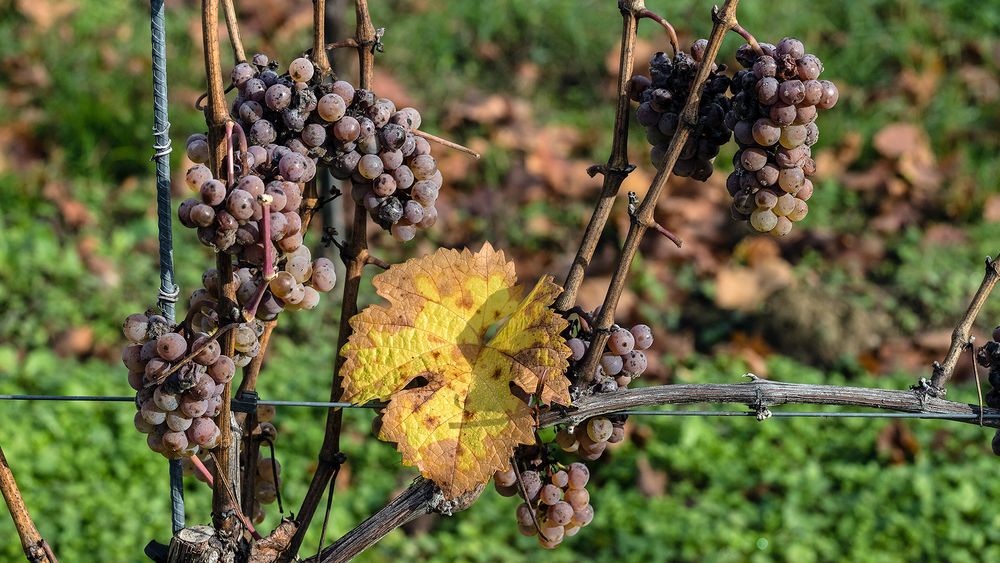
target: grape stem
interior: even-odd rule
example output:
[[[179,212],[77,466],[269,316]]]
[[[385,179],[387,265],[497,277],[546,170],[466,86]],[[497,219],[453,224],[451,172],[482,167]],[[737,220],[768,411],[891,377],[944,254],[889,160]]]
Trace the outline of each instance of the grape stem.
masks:
[[[657,201],[671,176],[674,167],[693,128],[697,122],[702,90],[711,71],[725,35],[736,23],[736,10],[739,0],[727,0],[721,10],[713,9],[713,27],[704,56],[694,80],[675,134],[672,138],[665,156],[663,165],[655,177],[641,203],[636,207],[610,284],[600,312],[597,316],[593,340],[580,364],[581,379],[585,384],[594,380],[597,366],[608,339],[618,302],[624,290],[629,270],[645,232],[656,224],[653,216]],[[556,302],[560,310],[571,304]]]
[[[654,230],[665,237],[678,247],[676,248],[681,248],[684,242],[678,236],[659,224],[659,223],[654,222],[651,226]]]
[[[592,169],[604,175],[602,189],[573,262],[563,284],[564,290],[553,306],[558,311],[566,311],[575,305],[578,292],[611,212],[615,200],[622,184],[634,167],[629,164],[627,154],[629,118],[631,103],[629,96],[629,84],[634,67],[638,13],[645,8],[642,0],[619,0],[619,6],[623,21],[621,34],[616,106],[612,150],[606,165],[595,165]]]
[[[257,310],[265,292],[269,285],[267,280],[262,280],[261,284],[257,288],[254,294],[249,301],[243,308],[242,313],[243,318],[248,322],[255,318]]]
[[[274,266],[274,250],[271,235],[270,211],[273,200],[273,196],[266,193],[260,195],[258,199],[262,207],[262,214],[264,250],[263,279],[267,283],[275,277]]]
[[[524,484],[516,455],[511,458],[512,466],[515,470],[517,481],[522,497],[531,510],[529,511],[533,525],[540,537],[547,541],[549,541],[548,537],[543,533],[537,520],[534,508],[531,506],[531,502],[527,494],[526,486]]]
[[[733,26],[732,30],[741,36],[751,47],[757,55],[762,55],[765,53],[754,36],[737,22]]]
[[[239,123],[234,121],[229,121],[232,123],[233,129],[238,135],[240,152],[241,166],[240,178],[247,176],[250,172],[249,160],[248,143],[245,131]],[[231,144],[231,136],[226,138],[228,138]]]
[[[985,271],[983,280],[964,314],[952,332],[950,347],[942,362],[934,362],[932,369],[932,378],[929,383],[922,379],[917,385],[929,394],[936,397],[944,396],[946,392],[945,385],[953,375],[961,354],[970,344],[970,333],[977,317],[992,291],[1000,279],[1000,267],[997,260],[987,256],[985,263]]]
[[[232,47],[235,64],[243,63],[247,60],[242,42],[240,29],[234,3],[234,0],[222,0],[224,9],[228,34]]]
[[[680,50],[678,38],[675,30],[668,20],[648,9],[643,8],[636,13],[637,18],[646,18],[651,19],[661,25],[666,31],[672,50],[674,57]]]
[[[227,187],[231,189],[235,183],[235,174],[234,170],[235,166],[234,157],[234,144],[232,140],[234,122],[232,120],[228,120],[225,125],[226,129],[226,133],[227,169]]]
[[[974,345],[975,337],[970,337],[967,346],[970,352],[970,358],[972,363],[980,411],[979,425],[983,427],[984,417],[982,411],[984,403],[981,385],[978,368],[978,363],[976,359],[976,349]]]
[[[420,130],[414,129],[413,128],[412,133],[429,141],[437,143],[445,147],[463,152],[478,160],[482,157],[479,153],[469,148],[462,145]]]
[[[330,392],[331,402],[337,402],[342,394],[342,374],[343,356],[338,355],[353,331],[349,321],[358,311],[358,298],[363,270],[368,261],[367,221],[369,217],[363,205],[355,205],[352,226],[348,240],[341,254],[346,270],[341,308],[336,360],[334,366]],[[343,411],[338,408],[328,410],[323,443],[320,450],[317,467],[296,517],[297,528],[285,551],[279,556],[278,561],[288,562],[296,557],[308,528],[328,486],[333,487],[332,478],[344,458],[340,450],[340,439]],[[356,31],[355,36],[359,61],[359,87],[365,89],[372,88],[374,69],[374,55],[378,45],[378,33],[372,23],[367,0],[355,0]],[[323,47],[321,42],[313,48]]]
[[[202,351],[215,341],[230,331],[237,326],[234,322],[221,327],[207,339],[198,348],[194,350],[158,377],[156,381],[150,381],[145,387],[150,387],[158,385],[164,381],[170,376],[186,364],[190,362]]]
[[[21,542],[24,554],[29,561],[39,563],[58,563],[47,544],[37,529],[24,502],[10,467],[1,447],[0,449],[0,488]]]
[[[193,455],[190,459],[195,470],[206,480],[206,484],[210,487],[214,487],[214,479],[211,472],[207,468],[202,461],[197,455]]]

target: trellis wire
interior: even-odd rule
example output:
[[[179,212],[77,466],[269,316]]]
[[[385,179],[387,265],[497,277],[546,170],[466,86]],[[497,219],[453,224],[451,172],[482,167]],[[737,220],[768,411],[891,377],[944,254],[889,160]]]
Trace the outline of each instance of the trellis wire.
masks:
[[[980,419],[987,420],[1000,419],[1000,414],[956,413],[924,413],[845,411],[824,412],[820,411],[770,411],[772,417],[779,418],[875,418],[898,419],[938,419],[951,420]],[[757,411],[680,410],[626,410],[606,414],[641,416],[664,416],[687,417],[695,416],[712,417],[758,417]],[[0,396],[0,400],[46,401],[93,402],[134,402],[134,398],[127,396],[70,396],[48,395],[16,395],[6,394]],[[385,407],[380,403],[368,403],[360,405],[342,402],[268,400],[258,400],[257,404],[262,405],[292,407],[337,408],[352,409],[375,409]]]
[[[155,162],[156,174],[156,192],[158,223],[160,280],[158,304],[164,317],[172,323],[175,317],[175,306],[180,290],[174,281],[171,221],[170,174],[169,155],[172,149],[169,133],[166,65],[165,14],[165,0],[152,0],[150,4],[152,61],[154,136],[154,154],[152,158]],[[174,533],[184,528],[185,523],[182,467],[179,460],[169,460],[169,474],[172,529]]]

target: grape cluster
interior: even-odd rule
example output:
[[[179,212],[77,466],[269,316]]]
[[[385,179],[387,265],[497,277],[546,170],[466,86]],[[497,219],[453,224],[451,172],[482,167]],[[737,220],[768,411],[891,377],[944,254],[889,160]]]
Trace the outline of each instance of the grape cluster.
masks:
[[[989,369],[989,382],[992,388],[985,394],[984,399],[985,403],[990,407],[995,408],[1000,408],[1000,325],[993,332],[991,340],[977,350],[976,359],[978,364],[983,367]]]
[[[745,44],[737,51],[737,59],[744,68],[734,75],[731,87],[733,94],[731,111],[726,115],[726,123],[732,129],[740,149],[734,157],[734,172],[728,177],[727,188],[733,198],[732,211],[734,218],[748,221],[755,230],[781,236],[788,234],[794,222],[801,221],[809,211],[807,203],[815,188],[809,178],[815,171],[816,163],[812,158],[811,147],[819,138],[819,129],[815,122],[818,111],[833,108],[839,97],[838,89],[831,81],[817,79],[824,68],[819,58],[806,52],[801,41],[786,37],[776,45],[760,43],[761,55]]]
[[[669,145],[679,126],[682,112],[707,46],[707,40],[701,39],[692,45],[690,54],[678,51],[672,59],[662,52],[655,53],[649,64],[650,78],[640,75],[633,76],[629,86],[630,97],[639,104],[636,114],[637,121],[646,128],[647,141],[652,145],[651,162],[660,169]],[[731,80],[721,72],[726,68],[713,65],[701,98],[698,119],[673,169],[674,175],[706,181],[713,172],[713,160],[719,152],[720,147],[729,141],[732,133],[725,123],[725,116],[730,110],[730,101],[726,96]]]
[[[518,495],[525,501],[516,508],[516,516],[519,532],[527,536],[538,535],[539,544],[548,549],[556,548],[565,538],[576,535],[582,527],[586,526],[594,519],[594,510],[590,503],[590,496],[586,488],[590,478],[589,469],[583,463],[573,463],[564,469],[545,472],[530,470],[520,473],[524,489],[523,494],[517,480],[517,474],[513,468],[494,474],[495,488],[504,496]]]
[[[329,292],[334,286],[337,280],[333,262],[323,256],[313,261],[309,247],[301,246],[293,252],[286,255],[279,271],[267,282],[262,281],[259,273],[250,268],[241,268],[235,272],[239,284],[236,292],[237,302],[247,310],[256,305],[256,318],[265,321],[274,320],[282,310],[313,309],[318,305],[321,292]]]
[[[609,444],[619,443],[624,439],[625,433],[624,427],[627,417],[623,415],[613,415],[609,416],[599,416],[588,419],[574,427],[566,427],[559,430],[556,435],[555,440],[558,446],[565,452],[572,453],[576,452],[582,460],[591,461],[600,458]]]
[[[984,401],[987,406],[994,408],[1000,408],[1000,325],[993,330],[992,339],[976,351],[976,360],[979,365],[990,370],[988,378],[991,388],[984,396]],[[1000,456],[1000,430],[998,430],[992,441],[992,449],[995,455]]]
[[[128,382],[137,391],[135,402],[137,409],[134,422],[137,429],[147,435],[147,444],[152,450],[172,459],[193,456],[201,448],[210,449],[216,446],[220,431],[212,419],[221,411],[223,386],[233,378],[238,363],[222,353],[220,344],[206,333],[183,329],[170,323],[161,315],[133,314],[126,318],[123,327],[124,336],[132,343],[123,349],[122,359],[129,371]],[[259,349],[258,337],[260,333],[254,322],[237,326],[237,341],[250,345],[240,347],[240,361],[248,361]]]
[[[236,221],[235,242],[229,247],[214,246],[221,251],[234,250],[241,263],[246,265],[235,272],[239,282],[238,301],[248,309],[252,309],[259,303],[256,312],[259,319],[271,320],[283,309],[313,309],[318,304],[321,292],[331,291],[337,281],[333,263],[324,257],[312,261],[310,248],[302,244],[301,219],[297,209],[302,197],[299,186],[290,182],[272,181],[266,189],[260,177],[251,174],[242,178],[220,206],[231,206],[233,201],[251,202],[255,214]],[[264,229],[258,210],[264,209],[254,198],[265,193],[272,197],[272,207],[283,206],[286,211],[270,213],[271,238],[280,252],[272,260],[278,271],[268,282],[263,279],[265,249],[262,239]],[[221,181],[211,179],[202,184],[203,204],[190,199],[181,204],[178,214],[182,223],[188,226],[191,219],[203,211],[207,217],[213,213],[216,220],[233,216],[223,209],[213,210],[203,194],[219,189],[225,194],[225,188]],[[218,294],[218,271],[210,268],[203,276],[204,296],[198,294],[198,302],[203,296],[214,307],[214,296]],[[217,238],[223,230],[217,226],[199,227],[199,238],[206,242],[202,235],[207,231],[214,232]],[[191,172],[210,174],[207,167],[200,164],[189,170],[188,179],[192,177]],[[287,228],[294,229],[295,234],[284,235]]]
[[[314,175],[317,161],[327,166],[336,178],[353,180],[352,195],[357,203],[364,205],[375,222],[389,231],[396,240],[410,241],[418,229],[432,226],[437,220],[436,202],[443,180],[426,140],[414,134],[421,124],[421,116],[415,108],[398,109],[390,99],[377,97],[371,90],[356,88],[347,81],[323,81],[308,58],[297,58],[290,63],[285,74],[276,74],[277,64],[258,53],[252,63],[242,63],[233,68],[232,79],[239,92],[233,104],[233,113],[248,133],[251,149],[262,163],[264,173],[280,176],[283,181],[304,182]]]
[[[185,227],[197,229],[198,238],[201,243],[218,251],[231,253],[240,261],[262,266],[265,258],[264,235],[264,214],[266,209],[268,216],[271,241],[278,253],[292,252],[303,244],[302,222],[299,213],[303,198],[304,183],[315,175],[315,162],[282,146],[272,145],[268,150],[255,146],[249,147],[246,153],[234,151],[234,160],[240,161],[246,155],[250,170],[232,179],[216,179],[205,164],[197,163],[186,171],[185,184],[197,195],[182,202],[178,208],[178,218]],[[263,169],[273,160],[284,164],[283,169],[300,167],[309,171],[307,175],[300,175],[303,171],[297,169],[289,175],[282,175]],[[202,156],[192,153],[192,148],[206,143],[204,134],[196,134],[189,138],[188,153],[193,160]]]
[[[648,361],[644,352],[653,344],[653,336],[650,327],[644,324],[638,324],[629,329],[615,326],[609,338],[594,380],[599,392],[608,392],[627,387],[636,378],[642,375],[648,367]],[[570,364],[571,371],[584,356],[590,345],[590,337],[582,332],[566,341],[571,351]]]

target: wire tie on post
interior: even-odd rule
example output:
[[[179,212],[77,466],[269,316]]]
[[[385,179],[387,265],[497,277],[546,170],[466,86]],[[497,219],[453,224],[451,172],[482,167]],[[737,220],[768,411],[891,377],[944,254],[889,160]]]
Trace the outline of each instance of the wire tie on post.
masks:
[[[177,303],[179,299],[180,293],[180,287],[174,283],[173,289],[169,291],[162,287],[159,289],[158,300],[164,302]]]
[[[155,139],[162,135],[167,136],[166,144],[161,144],[158,142],[154,142],[153,147],[154,153],[150,160],[155,160],[159,157],[169,155],[172,151],[172,144],[169,138],[170,121],[167,121],[162,130],[153,129],[153,135]]]
[[[236,412],[251,413],[255,413],[258,405],[259,395],[254,391],[240,391],[231,401],[231,409]]]

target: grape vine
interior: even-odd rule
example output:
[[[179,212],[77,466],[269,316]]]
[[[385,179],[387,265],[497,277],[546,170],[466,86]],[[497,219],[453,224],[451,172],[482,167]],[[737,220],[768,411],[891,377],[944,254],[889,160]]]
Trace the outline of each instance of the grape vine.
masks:
[[[514,284],[513,267],[489,246],[490,269],[465,254],[439,258],[455,270],[428,269],[428,279],[411,273],[421,267],[389,266],[369,255],[366,229],[370,220],[403,243],[437,223],[436,201],[445,181],[431,152],[431,141],[462,148],[422,132],[420,111],[377,96],[372,86],[374,55],[381,45],[364,0],[356,0],[357,36],[333,44],[358,50],[361,74],[356,84],[337,76],[329,64],[322,27],[325,2],[315,1],[312,49],[284,65],[261,52],[246,60],[232,3],[225,6],[236,61],[228,75],[234,95],[227,99],[219,55],[217,0],[203,0],[208,130],[188,137],[185,182],[194,195],[177,206],[178,220],[216,253],[216,264],[203,273],[202,286],[188,296],[186,317],[173,323],[154,309],[125,318],[123,358],[135,396],[135,425],[152,451],[183,462],[186,473],[213,486],[213,518],[225,549],[244,557],[266,543],[272,555],[254,561],[295,561],[304,536],[344,460],[340,447],[341,410],[329,410],[319,462],[299,511],[265,539],[252,527],[264,519],[263,505],[281,502],[281,463],[259,450],[276,439],[273,407],[243,403],[254,388],[272,331],[283,310],[312,310],[338,283],[332,260],[313,257],[306,238],[311,220],[321,202],[317,196],[316,177],[324,169],[349,186],[355,216],[346,241],[336,241],[346,266],[337,357],[331,383],[331,401],[356,397],[392,399],[376,419],[377,434],[385,434],[384,422],[395,422],[392,439],[404,449],[406,436],[391,409],[404,393],[439,392],[442,374],[469,385],[462,420],[473,419],[495,403],[503,405],[501,426],[514,436],[478,481],[458,490],[421,451],[403,453],[419,460],[423,476],[401,498],[317,555],[318,562],[347,560],[411,517],[433,510],[450,514],[474,503],[490,476],[499,495],[521,499],[512,509],[516,529],[552,550],[601,515],[589,501],[590,463],[624,439],[627,407],[709,401],[747,403],[764,419],[769,406],[791,402],[867,406],[915,412],[968,415],[983,408],[942,400],[946,367],[908,392],[752,381],[741,384],[629,388],[647,369],[654,334],[648,325],[619,326],[613,317],[640,242],[649,228],[672,237],[653,217],[657,201],[672,175],[704,182],[713,175],[720,148],[734,138],[738,147],[727,183],[734,218],[761,232],[783,237],[807,214],[816,164],[810,148],[818,141],[817,113],[835,107],[840,94],[834,82],[819,79],[824,65],[794,37],[773,44],[758,43],[736,20],[737,0],[713,11],[712,34],[680,52],[672,26],[638,1],[620,0],[623,23],[614,144],[609,162],[590,171],[604,174],[604,188],[558,300],[552,304],[558,289],[546,279],[530,292]],[[374,327],[401,329],[434,320],[437,305],[472,325],[481,309],[458,310],[474,300],[498,322],[522,322],[499,338],[485,338],[489,322],[475,338],[459,335],[447,342],[464,353],[476,346],[476,358],[459,368],[420,357],[425,375],[437,385],[409,387],[413,374],[399,372],[399,388],[360,389],[365,385],[388,386],[388,377],[370,377]],[[591,313],[575,306],[577,293],[626,174],[630,102],[636,102],[635,119],[644,129],[657,174],[640,204],[629,206],[630,225],[603,305]],[[421,298],[422,311],[357,310],[361,273],[367,263],[389,270],[374,284],[391,303],[401,293]],[[650,17],[667,29],[673,56],[658,52],[649,62],[649,77],[633,74],[637,21]],[[976,357],[991,372],[986,404],[1000,409],[1000,329]],[[474,393],[487,367],[496,381],[505,367],[513,397],[485,401]],[[716,62],[724,36],[732,30],[748,40],[734,55],[743,68],[733,73]],[[419,354],[403,358],[377,349],[385,374],[411,364]],[[970,326],[981,305],[979,293],[962,322]],[[984,286],[996,283],[996,268],[989,261]],[[245,375],[234,400],[232,381],[241,367]],[[482,361],[480,355],[499,350],[505,361]],[[453,294],[462,296],[455,308],[441,306]]]

